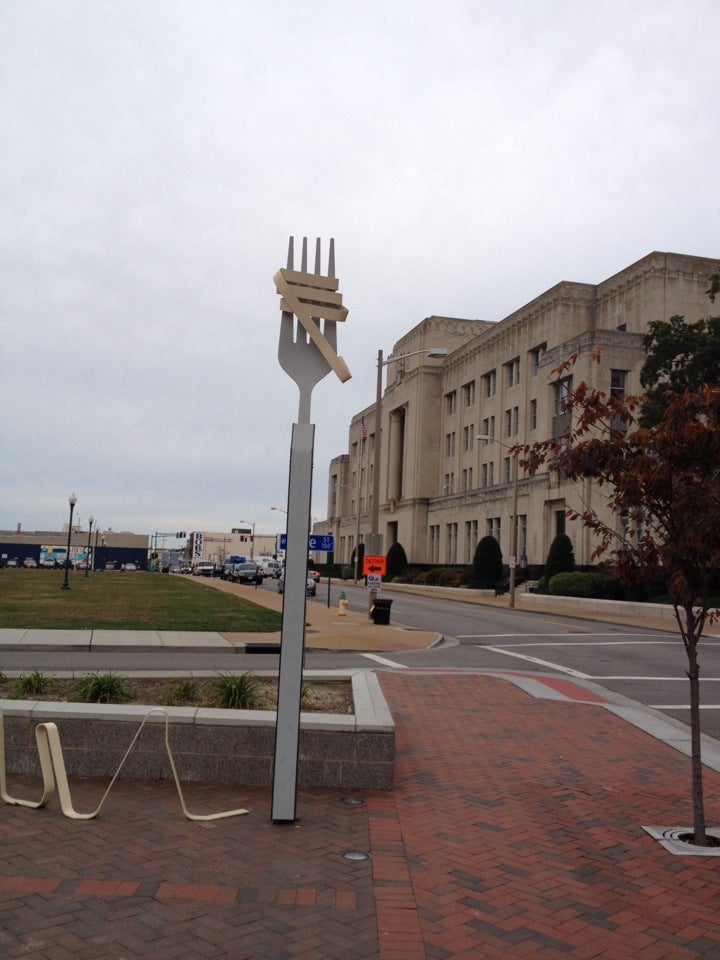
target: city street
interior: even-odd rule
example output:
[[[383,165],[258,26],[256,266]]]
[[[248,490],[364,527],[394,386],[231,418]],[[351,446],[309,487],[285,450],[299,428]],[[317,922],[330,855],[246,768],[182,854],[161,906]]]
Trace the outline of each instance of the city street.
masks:
[[[304,663],[308,670],[363,668],[382,670],[424,669],[498,671],[547,674],[581,679],[659,710],[683,722],[688,723],[688,683],[685,673],[685,653],[679,634],[553,614],[385,592],[393,600],[391,622],[437,632],[444,640],[430,650],[401,649],[385,654],[307,649]],[[172,653],[170,665],[167,653],[76,653],[45,651],[25,652],[5,651],[1,667],[5,670],[168,670],[276,670],[277,654],[222,654]],[[720,739],[720,627],[710,626],[700,648],[703,731]],[[332,581],[329,604],[336,609],[340,592],[344,591],[353,611],[365,609],[368,595],[363,585]],[[322,581],[310,603],[328,604],[327,581]],[[277,584],[270,579],[259,589],[277,592]]]

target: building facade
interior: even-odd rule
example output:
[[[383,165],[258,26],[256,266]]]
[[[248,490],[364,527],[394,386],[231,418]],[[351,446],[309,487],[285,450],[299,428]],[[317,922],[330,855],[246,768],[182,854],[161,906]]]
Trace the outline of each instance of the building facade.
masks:
[[[565,532],[572,540],[577,564],[588,565],[596,543],[590,530],[566,520],[566,509],[595,509],[609,520],[604,491],[590,481],[570,484],[552,470],[527,477],[520,468],[516,482],[510,447],[561,436],[569,425],[560,405],[571,384],[582,382],[607,393],[641,393],[639,375],[645,356],[643,341],[650,322],[681,314],[689,323],[709,315],[708,277],[719,268],[715,259],[654,252],[597,285],[563,281],[499,322],[429,316],[398,341],[383,366],[387,380],[381,395],[379,432],[376,403],[357,413],[349,424],[348,451],[330,461],[327,520],[314,525],[314,532],[334,534],[336,562],[350,564],[357,543],[371,547],[376,464],[379,464],[378,553],[386,553],[392,543],[401,542],[410,563],[471,564],[478,540],[489,533],[498,539],[506,563],[513,554],[512,516],[517,495],[517,565],[542,566],[554,536]],[[558,376],[557,366],[576,354],[578,359],[570,371]],[[446,358],[431,358],[427,352],[444,348],[449,352]],[[602,353],[599,364],[591,358],[598,349]]]

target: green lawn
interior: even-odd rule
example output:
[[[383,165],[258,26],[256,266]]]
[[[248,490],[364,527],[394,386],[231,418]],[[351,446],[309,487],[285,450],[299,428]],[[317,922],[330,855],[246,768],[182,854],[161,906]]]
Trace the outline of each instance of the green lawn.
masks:
[[[280,630],[280,614],[228,593],[217,590],[184,576],[156,574],[143,572],[93,572],[86,578],[82,573],[71,571],[69,575],[70,590],[63,590],[64,570],[29,570],[0,569],[0,628],[160,630],[236,632],[272,632]]]

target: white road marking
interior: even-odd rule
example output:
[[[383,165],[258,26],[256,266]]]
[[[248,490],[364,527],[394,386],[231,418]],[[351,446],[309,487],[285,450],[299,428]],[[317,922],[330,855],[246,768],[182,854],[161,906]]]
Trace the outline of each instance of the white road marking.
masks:
[[[582,672],[551,662],[512,651],[496,647],[484,647],[483,649],[512,657],[541,666],[547,667],[562,673],[581,679],[590,679],[590,676]]]
[[[361,655],[380,664],[391,667],[401,669],[407,669],[406,665],[369,653],[364,653]]]
[[[650,708],[661,710],[689,710],[691,705],[666,704],[649,704]],[[700,705],[699,710],[720,710],[720,705]]]

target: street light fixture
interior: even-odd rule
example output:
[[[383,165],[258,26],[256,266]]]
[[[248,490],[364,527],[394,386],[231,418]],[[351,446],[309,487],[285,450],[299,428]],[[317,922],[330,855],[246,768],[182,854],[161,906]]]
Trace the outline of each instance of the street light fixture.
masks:
[[[99,531],[99,521],[96,521],[95,539],[94,544],[92,556],[92,568],[94,572],[94,562],[97,554]]]
[[[271,506],[270,509],[274,511],[279,511],[287,515],[288,511],[282,508],[275,506]]]
[[[510,559],[510,579],[509,588],[510,594],[509,605],[512,609],[515,605],[515,571],[517,562],[518,542],[518,518],[517,514],[518,504],[518,450],[513,457],[514,466],[513,475],[513,480],[512,547],[513,554]],[[490,442],[495,442],[508,449],[512,449],[514,446],[487,434],[476,435],[475,439]]]
[[[94,519],[91,515],[88,522],[89,523],[88,538],[87,548],[85,562],[85,568],[84,575],[86,578],[89,577],[90,556],[91,536]]]
[[[68,499],[70,510],[67,545],[65,563],[65,574],[63,583],[61,585],[61,589],[69,590],[70,586],[68,578],[68,574],[70,561],[70,554],[72,531],[72,520],[74,508],[77,501],[77,498],[73,492]]]
[[[251,523],[252,528],[251,539],[251,557],[250,555],[251,562],[254,558],[254,549],[255,527],[255,522],[241,520],[240,523]]]

